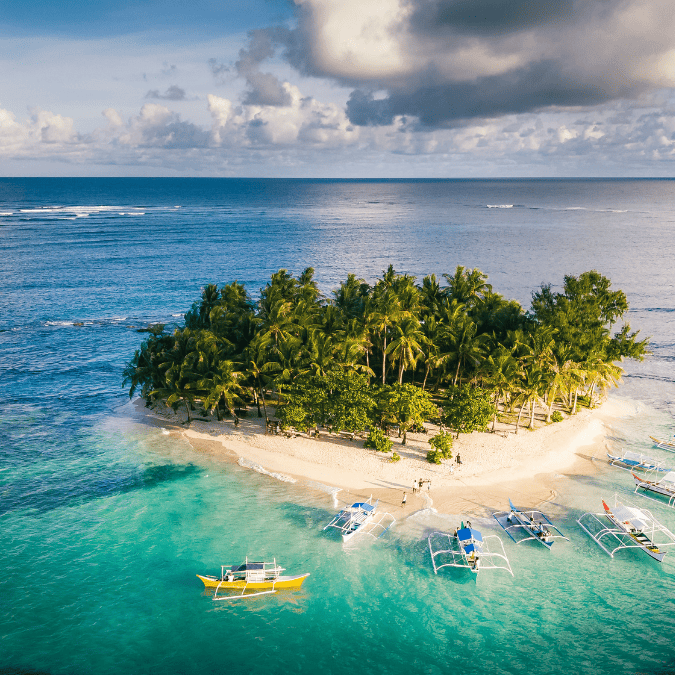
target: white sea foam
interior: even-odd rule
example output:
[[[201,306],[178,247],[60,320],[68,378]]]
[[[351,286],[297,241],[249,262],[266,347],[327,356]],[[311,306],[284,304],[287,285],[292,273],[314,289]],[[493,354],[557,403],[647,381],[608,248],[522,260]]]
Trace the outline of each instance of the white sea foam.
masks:
[[[243,467],[251,469],[257,472],[287,483],[296,483],[297,481],[291,477],[284,474],[269,471],[262,466],[252,461],[239,457],[238,464]]]
[[[513,208],[514,204],[501,204],[493,205],[489,204],[488,203],[487,208],[504,208],[502,209],[509,208]]]
[[[13,212],[9,211],[0,211],[0,216],[9,216],[13,215]]]
[[[326,485],[318,482],[312,481],[308,481],[307,485],[318,490],[326,492],[330,494],[333,498],[333,505],[336,507],[340,506],[336,495],[342,490],[334,486]]]
[[[59,327],[68,326],[73,326],[75,322],[71,321],[47,321],[43,324],[46,326],[61,326]]]

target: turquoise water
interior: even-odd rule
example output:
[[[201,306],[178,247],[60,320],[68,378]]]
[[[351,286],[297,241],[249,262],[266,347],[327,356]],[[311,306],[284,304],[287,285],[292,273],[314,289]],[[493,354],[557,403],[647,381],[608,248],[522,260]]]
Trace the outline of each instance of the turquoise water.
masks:
[[[490,275],[496,289],[527,304],[530,290],[543,281],[559,281],[563,274],[596,267],[629,293],[632,324],[654,337],[654,357],[644,364],[627,364],[628,376],[618,395],[625,413],[610,422],[611,447],[645,451],[665,459],[674,455],[649,448],[646,434],[671,434],[674,397],[671,247],[673,182],[514,182],[385,183],[0,180],[0,222],[0,429],[0,672],[121,674],[125,673],[445,673],[481,670],[491,673],[663,673],[675,671],[675,550],[660,566],[638,551],[622,551],[612,560],[575,524],[582,512],[601,510],[600,498],[631,494],[630,475],[599,462],[594,477],[559,477],[554,502],[546,509],[571,541],[555,543],[551,553],[531,543],[518,546],[502,537],[515,574],[484,571],[477,580],[466,571],[445,569],[434,576],[425,539],[430,530],[454,528],[462,515],[423,511],[396,525],[383,539],[344,545],[321,529],[335,511],[333,496],[300,483],[290,484],[193,452],[187,442],[138,423],[120,383],[122,366],[142,337],[135,328],[157,320],[178,321],[205,282],[240,279],[259,289],[271,270],[284,266],[296,272],[312,263],[326,292],[351,270],[372,280],[391,261],[399,270],[417,274],[450,271],[458,264],[477,265]],[[278,559],[290,573],[311,572],[302,590],[231,603],[213,602],[194,574],[218,572],[221,564],[238,562],[246,555]],[[675,511],[645,500],[638,502],[675,530]],[[114,211],[64,211],[64,206],[116,205]],[[498,533],[496,523],[471,519],[485,533]],[[515,203],[513,209],[486,209],[494,203]],[[50,213],[25,210],[57,205]]]

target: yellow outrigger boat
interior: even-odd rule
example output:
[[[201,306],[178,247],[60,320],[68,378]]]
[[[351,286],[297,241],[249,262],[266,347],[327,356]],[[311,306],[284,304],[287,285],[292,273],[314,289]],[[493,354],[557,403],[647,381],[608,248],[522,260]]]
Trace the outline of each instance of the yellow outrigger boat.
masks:
[[[279,566],[274,558],[272,563],[267,562],[249,561],[246,556],[245,563],[235,566],[222,565],[220,577],[196,574],[207,589],[215,589],[213,600],[224,600],[245,598],[274,593],[278,590],[285,589],[299,589],[309,573],[292,576],[282,576],[281,572],[286,570]],[[217,595],[219,590],[237,591],[239,593],[221,596]],[[251,593],[246,591],[256,591]]]

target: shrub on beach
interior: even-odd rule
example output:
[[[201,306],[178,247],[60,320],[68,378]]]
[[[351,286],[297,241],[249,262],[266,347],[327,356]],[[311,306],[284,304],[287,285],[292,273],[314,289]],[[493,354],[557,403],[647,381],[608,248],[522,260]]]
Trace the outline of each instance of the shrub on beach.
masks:
[[[442,463],[443,455],[442,451],[436,450],[430,450],[427,454],[427,462],[440,465]]]
[[[392,463],[400,461],[401,458],[399,454],[395,452],[394,452],[391,457],[390,460]]]
[[[439,453],[443,459],[449,459],[453,456],[451,451],[452,443],[452,436],[450,432],[441,431],[430,439],[429,440],[430,445],[435,449],[433,450]],[[434,463],[440,463],[439,461]]]
[[[380,452],[387,452],[391,451],[393,444],[391,440],[387,438],[382,430],[377,428],[372,428],[364,443],[364,448],[372,448]]]
[[[560,422],[564,419],[562,414],[560,411],[556,410],[557,411],[554,411],[551,417],[552,422]]]

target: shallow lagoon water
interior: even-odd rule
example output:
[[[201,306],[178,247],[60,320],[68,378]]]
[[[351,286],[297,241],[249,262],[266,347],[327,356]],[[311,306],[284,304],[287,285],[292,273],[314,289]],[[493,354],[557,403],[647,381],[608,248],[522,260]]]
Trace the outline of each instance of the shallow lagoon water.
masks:
[[[345,673],[359,670],[382,673],[492,672],[664,673],[675,669],[675,550],[660,567],[638,551],[622,551],[612,560],[575,524],[581,512],[601,510],[600,499],[631,492],[630,475],[599,462],[595,477],[561,477],[549,512],[571,541],[555,543],[551,553],[531,543],[516,545],[502,537],[516,577],[500,571],[482,573],[477,581],[461,569],[433,574],[425,536],[432,529],[452,529],[461,515],[424,511],[395,526],[382,540],[345,546],[321,529],[335,509],[331,493],[288,483],[195,453],[187,443],[137,423],[120,381],[123,365],[144,336],[135,330],[152,321],[178,322],[205,283],[240,279],[255,293],[279,266],[297,273],[311,264],[325,293],[352,271],[372,282],[391,261],[398,271],[417,274],[452,272],[457,264],[481,267],[497,290],[528,305],[530,292],[543,282],[560,283],[564,274],[596,268],[629,294],[631,324],[653,338],[654,356],[643,364],[628,364],[624,386],[615,394],[623,412],[611,423],[611,446],[670,456],[648,447],[646,434],[671,434],[674,393],[672,230],[675,184],[669,181],[428,181],[413,182],[6,179],[0,182],[0,235],[0,425],[0,668],[46,673]],[[246,556],[277,557],[290,572],[311,572],[302,591],[225,604],[212,601],[194,574],[211,573]],[[675,530],[675,510],[634,497]],[[499,533],[488,519],[480,524],[486,533]],[[506,210],[487,205],[514,204]]]

